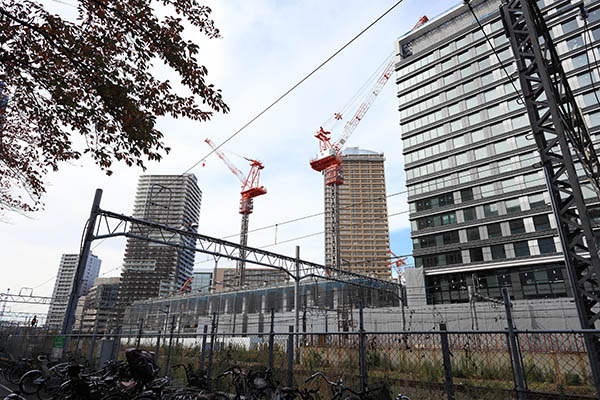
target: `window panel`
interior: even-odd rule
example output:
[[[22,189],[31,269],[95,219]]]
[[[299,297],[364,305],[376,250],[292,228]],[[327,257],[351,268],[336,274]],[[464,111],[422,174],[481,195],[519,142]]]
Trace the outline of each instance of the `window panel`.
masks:
[[[485,217],[489,217],[498,216],[499,212],[497,203],[490,203],[492,204],[487,204],[483,206],[484,213]]]
[[[530,254],[529,246],[527,241],[519,241],[521,242],[517,242],[513,243],[513,247],[515,252],[515,257],[520,257],[529,256]]]
[[[544,198],[543,194],[534,194],[536,195],[532,195],[528,196],[528,201],[531,209],[537,208],[546,207],[545,199]]]
[[[469,228],[466,230],[467,236],[467,240],[469,241],[473,241],[480,240],[479,228],[477,227],[473,227],[475,228]]]
[[[488,224],[487,226],[488,236],[489,238],[493,238],[502,237],[501,223],[495,223],[493,224]]]
[[[513,220],[509,221],[509,225],[511,233],[511,234],[515,235],[516,234],[525,233],[525,228],[524,223],[522,219],[515,219],[517,220]]]
[[[497,259],[502,259],[506,258],[506,254],[505,252],[504,245],[495,245],[490,247],[491,251],[492,259],[496,260]]]
[[[473,248],[469,250],[471,261],[472,262],[479,262],[484,260],[483,255],[482,248]]]
[[[463,216],[465,221],[467,221],[476,220],[477,218],[476,207],[471,207],[463,209]]]
[[[520,212],[521,210],[520,202],[518,198],[516,199],[505,200],[505,205],[507,213],[513,213]]]
[[[547,214],[543,214],[545,215],[538,215],[533,217],[534,226],[536,231],[546,230],[551,229],[551,227],[549,219]]]

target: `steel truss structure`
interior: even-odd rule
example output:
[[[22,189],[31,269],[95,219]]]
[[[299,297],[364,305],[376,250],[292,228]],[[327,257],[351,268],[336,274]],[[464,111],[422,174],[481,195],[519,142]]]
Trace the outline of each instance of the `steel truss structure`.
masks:
[[[97,189],[89,219],[87,225],[73,288],[67,309],[65,321],[63,328],[63,334],[69,334],[73,325],[75,308],[77,303],[77,296],[82,280],[82,274],[90,249],[92,240],[100,240],[115,237],[127,237],[166,246],[189,250],[210,255],[217,260],[222,257],[228,259],[271,268],[285,272],[297,284],[304,279],[320,279],[340,281],[355,285],[383,290],[396,296],[400,291],[400,287],[398,283],[322,265],[300,259],[298,249],[296,257],[287,256],[207,236],[190,230],[174,228],[169,226],[101,209],[100,204],[102,189]]]
[[[501,14],[517,65],[519,78],[532,131],[540,154],[565,259],[566,268],[569,276],[582,329],[594,329],[600,317],[600,259],[591,224],[572,153],[584,168],[588,181],[596,192],[600,192],[600,164],[588,129],[570,88],[567,79],[543,16],[535,1],[517,0],[505,0],[500,9]],[[597,335],[586,335],[586,344],[590,360],[590,364],[596,387],[600,387],[600,370],[599,361],[600,342]],[[581,6],[581,3],[560,11],[559,15]]]
[[[35,304],[51,304],[52,297],[37,296],[7,293],[0,293],[0,303],[6,302],[9,303],[14,303]]]

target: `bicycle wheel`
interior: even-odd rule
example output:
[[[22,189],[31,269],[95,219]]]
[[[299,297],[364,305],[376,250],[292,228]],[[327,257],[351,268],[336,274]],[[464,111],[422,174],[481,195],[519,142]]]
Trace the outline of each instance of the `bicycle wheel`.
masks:
[[[19,383],[19,388],[22,394],[30,395],[35,394],[38,390],[40,384],[35,381],[42,376],[41,371],[37,370],[32,370],[27,372],[20,378]]]
[[[6,377],[7,381],[12,384],[18,385],[21,377],[24,373],[23,368],[18,366],[16,366],[12,368],[7,372]]]

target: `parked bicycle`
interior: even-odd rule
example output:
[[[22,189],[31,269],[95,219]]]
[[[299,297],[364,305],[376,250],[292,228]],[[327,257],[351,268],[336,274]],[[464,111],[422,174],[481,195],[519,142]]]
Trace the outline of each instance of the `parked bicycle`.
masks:
[[[380,387],[370,388],[367,387],[366,389],[358,392],[344,385],[343,381],[340,377],[336,382],[330,381],[322,372],[318,372],[306,379],[305,383],[309,383],[318,377],[321,377],[323,381],[327,383],[330,387],[332,395],[331,400],[392,400],[389,390],[385,385]],[[395,400],[404,400],[403,396],[399,395]]]

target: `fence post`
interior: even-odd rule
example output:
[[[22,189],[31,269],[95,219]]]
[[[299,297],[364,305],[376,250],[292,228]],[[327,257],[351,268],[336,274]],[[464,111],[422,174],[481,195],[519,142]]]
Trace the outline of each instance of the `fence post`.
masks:
[[[445,374],[445,384],[447,396],[448,400],[454,400],[454,389],[452,371],[448,338],[446,323],[440,323],[440,338],[442,350],[443,362]]]
[[[289,331],[287,347],[287,386],[292,388],[293,384],[293,373],[294,351],[294,325],[289,325]]]
[[[512,357],[514,370],[516,377],[517,391],[519,400],[523,400],[527,399],[526,392],[527,390],[524,383],[523,371],[519,351],[517,344],[516,336],[514,329],[510,298],[508,292],[507,288],[502,288],[502,292],[505,308],[506,316],[508,327],[508,333],[510,350]]]
[[[359,361],[360,383],[360,387],[361,391],[365,391],[367,388],[367,376],[366,353],[366,342],[364,326],[364,319],[363,312],[364,304],[362,298],[359,303]]]
[[[113,360],[117,360],[120,349],[121,339],[120,335],[121,331],[121,327],[117,326],[115,331],[114,334],[114,338],[112,347],[111,352],[111,359]]]
[[[207,376],[209,380],[211,378],[212,368],[213,356],[215,339],[215,335],[217,327],[217,313],[213,312],[212,324],[211,329],[211,340],[208,358],[207,372]]]
[[[172,321],[170,331],[169,343],[168,347],[167,356],[165,367],[165,372],[167,378],[169,375],[169,367],[171,355],[172,346],[173,338],[175,327],[176,315],[172,315]]]
[[[269,340],[269,349],[268,368],[272,371],[274,359],[274,323],[275,309],[271,307],[271,319],[270,323]]]
[[[158,365],[159,359],[160,346],[161,338],[161,331],[159,328],[157,335],[156,343],[155,348],[155,361]]]
[[[203,330],[203,334],[201,351],[200,364],[200,369],[204,371],[205,354],[207,338],[208,327],[205,323]]]
[[[88,355],[88,361],[90,365],[94,365],[92,363],[93,359],[95,346],[97,333],[98,329],[98,321],[97,316],[96,314],[96,319],[94,325],[94,329],[93,334],[91,340],[90,349]]]
[[[140,319],[137,338],[136,344],[136,348],[139,348],[141,343],[141,335],[142,337],[144,318]]]

